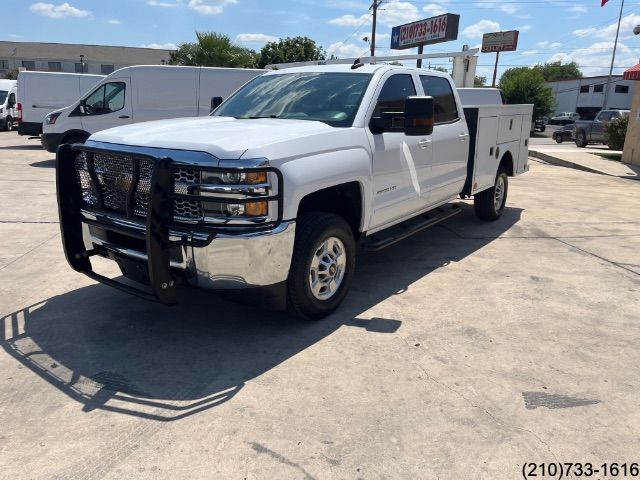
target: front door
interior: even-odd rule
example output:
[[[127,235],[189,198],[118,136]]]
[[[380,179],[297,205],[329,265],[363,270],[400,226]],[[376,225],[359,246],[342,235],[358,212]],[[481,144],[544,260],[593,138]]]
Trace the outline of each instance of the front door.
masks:
[[[132,122],[132,113],[130,96],[130,83],[128,78],[114,78],[108,82],[101,84],[85,98],[83,104],[84,111],[81,116],[82,128],[90,134],[109,128],[128,124]]]
[[[427,203],[423,195],[423,189],[420,184],[420,178],[428,177],[429,162],[428,158],[432,153],[430,137],[408,136],[403,133],[405,101],[407,97],[417,95],[413,75],[409,73],[395,73],[383,80],[374,110],[371,117],[380,117],[383,112],[393,112],[392,126],[383,133],[374,134],[369,130],[369,138],[373,152],[373,210],[369,231],[379,229],[396,222]]]

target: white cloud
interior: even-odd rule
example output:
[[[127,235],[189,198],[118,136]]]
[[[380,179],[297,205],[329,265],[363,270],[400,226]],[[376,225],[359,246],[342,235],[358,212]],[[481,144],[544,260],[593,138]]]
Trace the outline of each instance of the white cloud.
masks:
[[[558,42],[551,42],[546,40],[537,43],[537,46],[541,48],[556,49],[562,46],[562,44]]]
[[[182,4],[181,0],[170,1],[154,0],[147,0],[147,3],[149,6],[165,8],[173,8],[181,6]]]
[[[516,3],[512,3],[506,2],[502,0],[485,0],[474,4],[478,7],[501,11],[508,14],[514,14],[518,12],[520,8]]]
[[[588,28],[574,30],[573,34],[578,37],[582,37],[593,36],[600,39],[607,40],[613,40],[615,37],[617,27],[617,23],[612,23],[603,28],[588,27]],[[624,17],[621,22],[620,29],[620,39],[630,38],[634,36],[633,32],[633,28],[640,23],[640,16],[632,13]]]
[[[357,45],[350,43],[337,42],[330,45],[327,49],[328,55],[334,55],[338,57],[347,58],[357,57],[364,56],[368,56],[368,45]]]
[[[384,3],[378,11],[378,22],[388,27],[391,27],[419,20],[421,16],[417,7],[410,3],[398,0],[391,0],[387,3]],[[340,26],[357,27],[367,23],[371,23],[371,13],[361,15],[357,16],[350,14],[343,15],[339,17],[331,19],[328,23]]]
[[[223,13],[224,9],[227,5],[236,4],[238,0],[190,0],[188,4],[189,8],[201,14],[208,15],[215,15]]]
[[[597,42],[587,47],[575,50],[569,53],[560,52],[555,54],[548,59],[548,62],[562,61],[564,63],[575,61],[585,76],[604,75],[608,74],[614,41],[607,42]],[[626,68],[633,66],[637,63],[637,57],[633,50],[623,43],[619,41],[616,57],[615,66]],[[621,74],[623,68],[616,68],[613,73]]]
[[[157,43],[144,44],[140,45],[140,48],[163,49],[168,50],[177,50],[178,46],[176,44],[169,42],[161,44]]]
[[[10,35],[9,33],[9,37],[13,39],[16,39],[23,38],[23,35],[15,34],[16,33],[11,33]]]
[[[359,16],[355,16],[351,14],[348,14],[332,19],[327,23],[340,26],[359,26],[367,22],[371,22],[370,14],[366,14]]]
[[[121,21],[117,19],[110,19],[106,22],[112,25],[120,25],[121,23]]]
[[[57,19],[68,17],[86,17],[91,15],[91,11],[79,9],[65,2],[59,5],[56,5],[48,3],[38,2],[30,6],[30,10],[34,13]]]
[[[577,13],[586,13],[588,10],[586,6],[577,4],[575,5],[573,5],[567,8],[567,11]]]
[[[261,33],[242,33],[237,35],[235,41],[239,43],[265,44],[269,42],[274,42],[278,40],[278,37]]]
[[[484,19],[466,28],[462,32],[462,34],[469,38],[482,38],[484,33],[496,32],[500,31],[500,24],[494,21]]]
[[[422,11],[432,16],[436,16],[448,13],[448,7],[442,2],[437,3],[429,3],[422,8]]]
[[[532,30],[533,27],[530,25],[523,25],[515,29],[519,31],[520,32],[527,32],[531,30]]]

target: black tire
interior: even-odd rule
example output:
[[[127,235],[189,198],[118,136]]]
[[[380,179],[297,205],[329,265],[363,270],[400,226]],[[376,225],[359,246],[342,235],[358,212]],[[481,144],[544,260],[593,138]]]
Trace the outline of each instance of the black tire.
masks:
[[[543,133],[544,133],[546,129],[546,125],[543,124],[540,128],[540,132]]]
[[[61,144],[70,144],[81,143],[83,144],[88,138],[88,136],[81,134],[77,133],[75,134],[70,134],[69,136],[65,137]]]
[[[296,228],[296,236],[290,270],[287,282],[287,309],[292,315],[309,320],[317,320],[327,316],[337,309],[346,296],[354,274],[356,250],[355,242],[351,229],[345,220],[338,215],[321,212],[310,212],[302,215],[298,220]],[[339,239],[344,247],[346,258],[342,280],[337,289],[329,298],[322,300],[316,297],[311,290],[310,279],[312,262],[323,242],[332,237]]]
[[[563,138],[562,135],[556,135],[555,138],[556,143],[558,143],[559,144],[563,142]]]
[[[575,142],[577,147],[581,148],[585,148],[586,147],[588,143],[586,137],[586,133],[583,131],[578,131],[576,134],[576,138]]]
[[[6,119],[5,126],[5,130],[8,131],[12,131],[13,129],[13,121],[12,117],[8,116]]]
[[[475,195],[474,198],[474,208],[477,217],[483,220],[490,221],[497,220],[501,216],[505,209],[508,191],[508,176],[505,168],[501,165],[498,170],[494,184],[494,186]],[[504,190],[504,191],[500,205],[496,206],[496,190],[501,182]]]

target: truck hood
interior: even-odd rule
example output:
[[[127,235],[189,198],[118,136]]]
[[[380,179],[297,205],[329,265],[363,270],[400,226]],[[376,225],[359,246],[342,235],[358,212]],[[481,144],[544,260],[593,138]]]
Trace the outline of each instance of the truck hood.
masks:
[[[154,121],[128,125],[109,129],[95,133],[89,138],[94,141],[133,146],[196,151],[206,152],[220,159],[239,159],[248,150],[258,154],[264,150],[268,150],[273,154],[275,145],[296,141],[303,137],[322,136],[336,130],[340,130],[323,123],[314,121],[278,119],[236,119],[232,117],[199,117]],[[282,152],[277,156],[283,156]]]

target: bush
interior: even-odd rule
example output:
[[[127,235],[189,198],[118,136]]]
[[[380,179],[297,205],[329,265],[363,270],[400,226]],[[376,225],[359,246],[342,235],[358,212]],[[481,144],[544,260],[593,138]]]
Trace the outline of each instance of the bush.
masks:
[[[606,140],[610,148],[614,150],[623,150],[628,126],[628,117],[622,117],[614,120],[605,126],[605,134]]]

